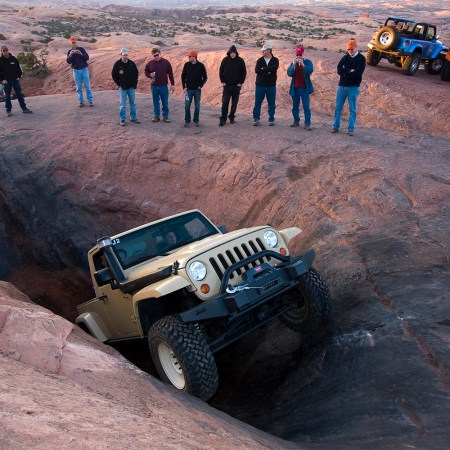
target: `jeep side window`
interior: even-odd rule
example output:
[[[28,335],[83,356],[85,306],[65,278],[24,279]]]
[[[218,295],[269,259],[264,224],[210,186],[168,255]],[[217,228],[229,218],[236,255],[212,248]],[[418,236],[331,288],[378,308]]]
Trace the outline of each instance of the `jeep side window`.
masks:
[[[436,34],[436,28],[433,26],[428,26],[426,34],[426,40],[433,40],[435,38]]]

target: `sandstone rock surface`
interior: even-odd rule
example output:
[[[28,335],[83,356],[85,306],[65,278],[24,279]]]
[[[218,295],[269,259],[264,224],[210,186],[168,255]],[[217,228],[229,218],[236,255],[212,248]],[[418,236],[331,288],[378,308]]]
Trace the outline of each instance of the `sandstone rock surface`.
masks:
[[[361,109],[355,136],[330,133],[332,105],[337,82],[334,73],[336,61],[319,52],[314,55],[316,95],[313,99],[313,132],[287,127],[291,121],[286,79],[281,76],[276,127],[251,127],[252,92],[250,79],[239,106],[237,124],[218,128],[220,90],[213,80],[205,87],[199,128],[182,128],[184,103],[176,97],[171,102],[171,124],[152,124],[151,96],[141,91],[137,96],[140,125],[117,126],[118,93],[106,90],[113,53],[99,71],[93,66],[96,107],[78,109],[74,92],[67,94],[69,74],[62,71],[51,84],[62,93],[27,98],[34,115],[15,114],[0,132],[0,199],[2,247],[0,277],[12,282],[37,302],[74,321],[77,304],[91,296],[85,254],[96,238],[186,209],[197,208],[230,229],[268,222],[278,227],[297,225],[304,230],[292,245],[293,252],[312,246],[318,255],[316,265],[330,286],[334,297],[333,322],[327,340],[309,349],[279,323],[260,331],[218,356],[221,388],[210,404],[248,423],[309,448],[409,448],[438,449],[448,447],[450,423],[449,326],[449,172],[448,85],[423,73],[404,78],[395,68],[381,65],[367,70],[359,104]],[[213,74],[221,57],[213,52],[203,55]],[[56,362],[48,355],[43,358],[50,368]],[[63,337],[66,327],[61,325],[54,333]]]
[[[0,375],[3,383],[0,392],[0,448],[68,449],[73,448],[99,449],[122,448],[159,448],[163,449],[190,448],[202,449],[219,448],[232,448],[243,449],[270,448],[277,449],[294,448],[293,444],[273,437],[237,421],[189,395],[181,395],[135,367],[114,350],[97,342],[71,323],[47,310],[30,302],[10,284],[0,281]]]

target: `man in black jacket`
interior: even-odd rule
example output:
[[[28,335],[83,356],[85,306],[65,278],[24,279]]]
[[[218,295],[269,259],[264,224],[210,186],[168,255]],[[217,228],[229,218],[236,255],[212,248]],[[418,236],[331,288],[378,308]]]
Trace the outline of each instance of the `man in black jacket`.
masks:
[[[190,107],[194,99],[194,114],[193,121],[198,128],[199,124],[199,117],[201,93],[201,89],[207,81],[207,73],[204,64],[198,61],[198,51],[191,50],[188,54],[189,61],[185,63],[181,75],[182,87],[185,93],[185,123],[184,127],[188,128],[191,121]]]
[[[31,113],[32,111],[27,108],[21,88],[20,81],[19,81],[23,73],[18,60],[11,54],[10,54],[7,46],[1,46],[0,67],[0,80],[4,87],[6,115],[8,117],[12,115],[11,94],[13,87],[16,93],[18,101],[23,113]]]
[[[227,119],[229,103],[231,97],[231,109],[228,117],[231,124],[235,124],[235,115],[240,94],[241,87],[245,80],[246,76],[246,68],[244,60],[239,55],[235,46],[233,44],[229,49],[226,57],[222,60],[219,71],[219,77],[223,87],[222,106],[222,114],[220,119],[219,126],[225,125]]]
[[[272,53],[272,48],[270,44],[265,44],[261,49],[263,56],[257,60],[255,68],[256,78],[255,103],[253,111],[254,126],[260,126],[260,118],[261,106],[264,99],[267,97],[269,121],[269,125],[274,125],[276,91],[277,71],[279,67],[279,61]]]
[[[136,64],[128,58],[128,51],[126,48],[122,48],[120,53],[121,57],[114,65],[112,71],[112,78],[119,88],[120,104],[119,112],[120,118],[120,126],[126,126],[126,103],[128,98],[130,106],[130,121],[138,124],[141,122],[137,119],[135,99],[135,89],[137,88],[138,80],[138,70]]]
[[[340,126],[340,120],[345,101],[348,97],[349,112],[348,127],[347,135],[353,136],[356,122],[356,104],[363,73],[366,66],[366,58],[358,52],[356,40],[350,39],[347,43],[346,49],[348,53],[342,57],[337,66],[337,72],[340,77],[336,95],[336,103],[332,133],[338,133]]]

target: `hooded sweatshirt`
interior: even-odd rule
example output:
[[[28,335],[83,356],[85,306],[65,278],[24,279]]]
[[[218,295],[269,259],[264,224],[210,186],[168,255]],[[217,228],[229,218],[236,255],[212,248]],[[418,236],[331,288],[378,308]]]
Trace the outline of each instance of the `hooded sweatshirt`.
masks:
[[[235,46],[233,44],[229,49],[226,57],[222,61],[220,66],[219,73],[220,81],[228,86],[235,86],[239,84],[242,85],[246,78],[246,68],[244,60],[240,57]],[[235,51],[236,55],[236,58],[231,58],[230,53]]]

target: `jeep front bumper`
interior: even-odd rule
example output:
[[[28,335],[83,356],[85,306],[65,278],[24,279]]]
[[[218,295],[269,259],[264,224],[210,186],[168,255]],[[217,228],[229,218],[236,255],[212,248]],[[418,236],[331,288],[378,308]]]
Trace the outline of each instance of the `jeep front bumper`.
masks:
[[[232,320],[253,310],[295,288],[299,282],[299,277],[309,271],[316,253],[311,249],[303,255],[294,258],[283,256],[275,252],[267,250],[254,255],[231,266],[224,274],[219,295],[215,298],[180,314],[181,319],[185,322],[199,322],[227,317]],[[245,272],[244,276],[245,280],[238,286],[229,286],[229,277],[232,272],[240,268],[247,266],[256,260],[262,261],[262,257],[269,257],[279,260],[281,264],[274,266],[264,262],[253,267]]]

